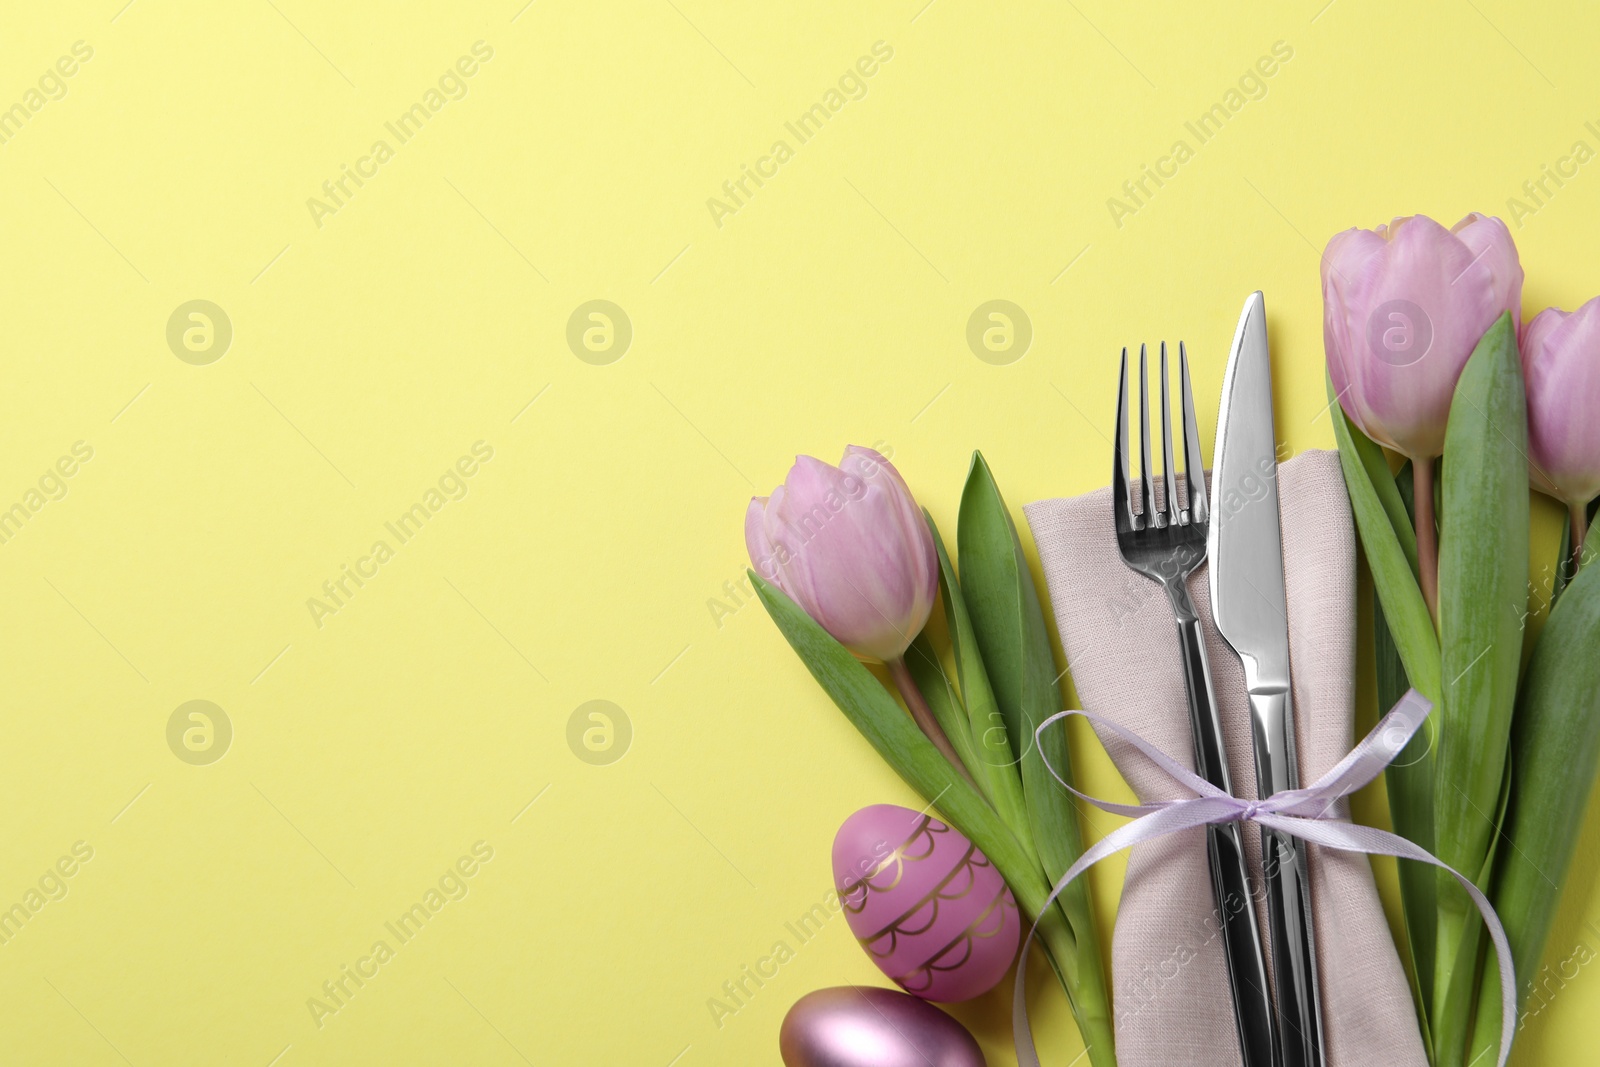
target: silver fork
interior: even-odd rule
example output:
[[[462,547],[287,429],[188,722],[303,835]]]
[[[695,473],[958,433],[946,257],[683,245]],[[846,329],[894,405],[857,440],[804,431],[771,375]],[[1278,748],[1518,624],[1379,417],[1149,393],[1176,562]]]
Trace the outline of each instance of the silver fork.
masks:
[[[1140,345],[1140,374],[1142,510],[1135,513],[1129,493],[1128,422],[1128,352],[1122,351],[1112,486],[1117,542],[1126,566],[1163,586],[1176,617],[1194,742],[1197,774],[1230,794],[1232,788],[1200,621],[1186,587],[1186,579],[1205,560],[1209,519],[1204,467],[1195,420],[1186,350],[1180,341],[1181,410],[1187,501],[1179,507],[1171,428],[1166,342],[1160,352],[1163,483],[1159,493],[1152,473],[1146,346]],[[1217,915],[1220,920],[1235,1011],[1235,1021],[1245,1067],[1272,1067],[1277,1048],[1260,937],[1238,824],[1208,827],[1208,850]]]

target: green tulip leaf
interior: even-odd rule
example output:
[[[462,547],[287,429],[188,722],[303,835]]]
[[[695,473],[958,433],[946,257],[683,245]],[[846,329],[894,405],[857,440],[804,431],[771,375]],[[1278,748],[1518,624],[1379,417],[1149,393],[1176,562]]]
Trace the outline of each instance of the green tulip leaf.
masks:
[[[1415,535],[1398,488],[1383,459],[1381,449],[1348,421],[1328,382],[1330,409],[1344,478],[1363,547],[1391,635],[1412,686],[1437,705],[1440,698],[1440,651],[1434,626],[1417,581]],[[1433,747],[1433,715],[1418,736],[1427,736],[1428,746]]]
[[[955,686],[947,674],[937,651],[924,631],[913,640],[905,655],[906,665],[941,729],[970,775],[976,761],[967,724],[967,715]]]
[[[1370,439],[1358,428],[1349,424],[1347,416],[1345,422],[1350,434],[1353,453],[1359,459],[1380,504],[1394,531],[1414,576],[1419,573],[1418,553],[1409,477],[1403,486],[1398,477],[1390,472],[1387,458],[1382,447]]]
[[[975,761],[967,766],[998,813],[1030,852],[1033,847],[1018,764],[1008,739],[1006,723],[996,704],[959,581],[936,524],[924,511],[936,548],[941,574],[940,591],[968,721],[959,731],[966,735]]]
[[[1444,685],[1437,753],[1434,821],[1436,853],[1444,862],[1470,875],[1483,870],[1496,834],[1521,657],[1527,601],[1529,545],[1529,500],[1525,391],[1511,315],[1505,314],[1484,334],[1457,383],[1447,426],[1443,464],[1439,580],[1440,664]],[[1442,1062],[1459,1063],[1466,1044],[1466,1024],[1473,1005],[1477,912],[1454,880],[1440,873],[1433,1018],[1437,1052]]]
[[[962,590],[969,608],[977,644],[1014,752],[1019,757],[1030,816],[1046,874],[1058,878],[1083,850],[1075,812],[1066,793],[1041,763],[1034,733],[1039,723],[1062,708],[1054,692],[1054,670],[1038,601],[1014,525],[986,462],[976,452],[959,508],[958,548],[962,571]],[[1071,767],[1051,753],[1051,763],[1062,777],[1071,781]],[[1050,730],[1046,736],[1056,737],[1062,731]]]
[[[961,589],[987,679],[1005,727],[1007,740],[1014,761],[1032,744],[1033,733],[1021,719],[1021,661],[1023,640],[1016,559],[1012,548],[1013,526],[1002,505],[997,507],[998,491],[976,453],[960,503],[957,534],[962,580]]]
[[[1020,745],[1021,775],[1034,844],[1048,878],[1054,883],[1083,851],[1081,831],[1072,795],[1053,777],[1045,761],[1066,781],[1072,781],[1065,729],[1058,725],[1034,742],[1037,725],[1061,709],[1057,678],[1042,609],[1014,524],[985,460],[975,451],[959,510],[958,543],[963,593],[967,601],[979,650],[1013,745]],[[1087,884],[1080,880],[1061,895],[1062,906],[1086,958],[1098,959],[1097,940]]]
[[[1434,737],[1425,732],[1414,737],[1384,772],[1394,831],[1432,851],[1434,841],[1433,792],[1435,778]],[[1405,920],[1421,1005],[1431,1004],[1436,926],[1436,869],[1430,865],[1404,862],[1397,864]],[[1394,706],[1411,685],[1379,602],[1374,597],[1373,610],[1378,708],[1381,714]],[[1411,530],[1414,514],[1412,468],[1408,460],[1393,478],[1403,507],[1404,529]],[[1429,1041],[1428,1029],[1424,1024],[1424,1040]]]
[[[1553,608],[1530,659],[1513,726],[1511,787],[1492,898],[1511,945],[1519,987],[1519,1008],[1525,1003],[1539,969],[1600,765],[1600,657],[1594,654],[1600,635],[1600,568],[1590,564],[1581,569]],[[1498,1046],[1500,986],[1494,968],[1485,968],[1473,1049]],[[1600,530],[1592,530],[1585,549],[1600,552]]]
[[[1415,534],[1407,499],[1409,477],[1399,483],[1390,473],[1381,449],[1349,421],[1328,382],[1329,406],[1346,486],[1374,586],[1374,632],[1380,711],[1389,708],[1412,685],[1437,705],[1440,692],[1440,652],[1436,631],[1418,585]],[[1432,715],[1385,774],[1394,831],[1431,851],[1434,846],[1434,770],[1439,715]],[[1437,928],[1436,875],[1431,867],[1400,862],[1398,872],[1424,1039],[1432,1044],[1427,1015],[1432,1006]]]

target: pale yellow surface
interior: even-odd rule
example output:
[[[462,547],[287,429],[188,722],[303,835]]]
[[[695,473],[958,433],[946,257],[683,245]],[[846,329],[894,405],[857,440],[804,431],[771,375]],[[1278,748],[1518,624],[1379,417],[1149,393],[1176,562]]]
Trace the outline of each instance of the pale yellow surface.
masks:
[[[1188,341],[1208,454],[1226,348],[1243,296],[1264,287],[1278,366],[1278,425],[1290,451],[1327,446],[1317,255],[1329,234],[1404,213],[1494,212],[1594,131],[1600,13],[1585,4],[1306,2],[1238,5],[980,4],[965,0],[759,5],[683,0],[316,4],[301,0],[5,4],[0,107],[23,104],[0,149],[5,354],[0,406],[0,508],[22,503],[27,520],[0,547],[5,736],[0,765],[0,909],[64,885],[0,945],[7,1064],[773,1064],[782,1014],[811,988],[881,979],[837,917],[805,945],[784,928],[826,893],[833,831],[859,805],[915,800],[812,684],[758,606],[726,599],[745,568],[742,510],[804,451],[835,461],[846,442],[880,443],[948,530],[971,449],[983,448],[1011,505],[1105,482],[1116,348],[1143,340]],[[1514,231],[1529,272],[1526,307],[1573,306],[1600,289],[1594,250],[1600,171],[1588,165]],[[1584,969],[1524,1032],[1522,1063],[1574,1063],[1587,1055],[1600,982]],[[1020,361],[992,366],[967,348],[967,317],[991,298],[1024,307],[1035,335]],[[568,716],[597,698],[624,708],[634,735],[621,762],[591,766],[568,748]],[[234,340],[220,361],[191,366],[167,347],[168,316],[194,298],[224,308]],[[566,344],[568,316],[594,298],[625,308],[632,346],[609,366],[579,360]],[[191,766],[166,741],[173,709],[197,698],[222,707],[235,734],[222,760]],[[407,944],[386,929],[481,840],[493,855]],[[481,440],[493,454],[407,544],[385,530]],[[1293,54],[1205,145],[1186,129],[1278,43]],[[807,144],[785,129],[881,41],[888,59]],[[493,54],[405,144],[386,129],[481,40]],[[1599,944],[1591,830],[1552,947]],[[783,938],[795,955],[738,1013],[715,1023],[706,1002]],[[1119,227],[1106,202],[1182,138],[1194,154]],[[1036,1014],[1049,1063],[1073,1063],[1081,1047],[1057,991],[1039,976]],[[959,1010],[995,1064],[1012,1062],[1005,990]],[[381,539],[394,555],[320,621],[306,604]],[[781,138],[793,155],[720,220],[706,204]],[[56,100],[27,94],[79,40],[91,49]],[[358,964],[377,973],[320,1018],[307,1001]],[[366,183],[315,216],[306,201],[359,164]],[[1121,794],[1108,762],[1084,748],[1077,764],[1090,789]],[[40,478],[80,440],[93,456],[63,482]],[[80,841],[93,855],[58,883],[46,873]],[[1119,865],[1093,879],[1108,930]],[[381,938],[394,957],[361,964]],[[393,157],[363,163],[381,138]]]

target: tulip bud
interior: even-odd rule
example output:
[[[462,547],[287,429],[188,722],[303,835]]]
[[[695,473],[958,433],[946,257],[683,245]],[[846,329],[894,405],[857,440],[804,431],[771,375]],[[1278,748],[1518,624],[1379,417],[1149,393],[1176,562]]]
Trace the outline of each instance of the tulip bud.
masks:
[[[1570,505],[1585,506],[1600,493],[1600,296],[1571,313],[1552,307],[1541,312],[1528,323],[1521,336],[1521,351],[1527,394],[1529,426],[1530,480],[1534,487]]]
[[[1521,350],[1528,406],[1529,483],[1568,505],[1570,519],[1571,575],[1582,563],[1589,504],[1600,492],[1600,420],[1595,413],[1600,405],[1600,296],[1571,313],[1555,308],[1546,309],[1533,318],[1522,332]]]
[[[1442,454],[1446,423],[1456,384],[1477,343],[1495,319],[1508,310],[1519,323],[1523,274],[1511,235],[1500,219],[1472,213],[1448,230],[1427,216],[1402,217],[1372,231],[1351,228],[1330,240],[1322,261],[1326,351],[1330,378],[1345,413],[1368,437],[1420,463]]]
[[[745,538],[755,571],[775,584],[832,635],[859,656],[897,662],[927,621],[938,593],[939,566],[929,527],[903,479],[884,457],[870,448],[849,446],[838,468],[808,456],[799,456],[784,482],[767,497],[752,498],[746,515]]]

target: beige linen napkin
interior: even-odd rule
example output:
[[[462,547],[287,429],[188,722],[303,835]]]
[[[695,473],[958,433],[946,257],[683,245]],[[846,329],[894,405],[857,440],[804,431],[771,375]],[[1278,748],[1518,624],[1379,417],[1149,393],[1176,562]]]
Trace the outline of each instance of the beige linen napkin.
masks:
[[[1073,499],[1042,500],[1024,508],[1039,550],[1074,684],[1084,710],[1119,722],[1192,769],[1192,738],[1174,617],[1160,586],[1126,568],[1117,550],[1108,487]],[[1217,929],[1203,829],[1137,845],[1131,852],[1113,940],[1113,986],[1118,1060],[1122,1067],[1173,1065],[1233,1067],[1240,1063],[1224,955]],[[1355,540],[1337,453],[1312,450],[1278,468],[1297,739],[1302,783],[1310,785],[1353,747]],[[1365,856],[1310,847],[1309,859],[1329,1067],[1426,1066],[1410,993]],[[1256,798],[1247,698],[1238,659],[1216,631],[1210,615],[1207,567],[1201,566],[1188,583],[1202,622],[1236,795]],[[1171,799],[1185,795],[1143,756],[1114,743],[1109,754],[1141,800]],[[1260,872],[1260,832],[1251,825],[1244,834],[1264,939],[1267,919],[1254,872]]]

